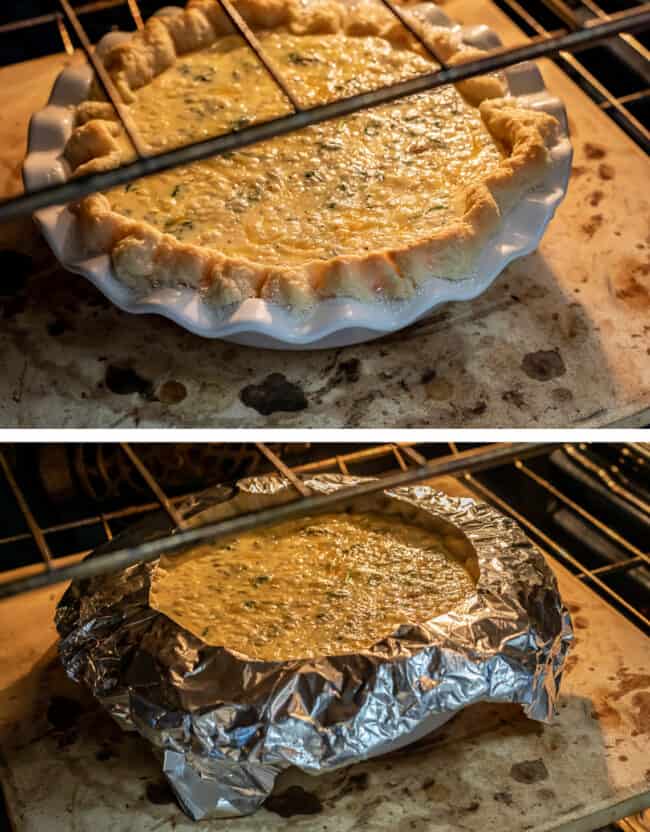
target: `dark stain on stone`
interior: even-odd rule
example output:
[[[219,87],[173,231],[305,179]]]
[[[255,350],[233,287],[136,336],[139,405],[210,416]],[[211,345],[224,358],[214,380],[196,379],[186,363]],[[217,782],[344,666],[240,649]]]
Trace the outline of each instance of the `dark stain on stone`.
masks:
[[[566,372],[566,368],[564,362],[558,349],[551,350],[542,350],[524,355],[521,365],[522,370],[531,378],[535,380],[545,382],[558,377],[563,376]]]
[[[650,692],[646,691],[638,691],[632,698],[632,705],[637,708],[637,726],[639,733],[650,733]]]
[[[511,765],[510,776],[516,781],[521,783],[530,784],[546,780],[548,777],[548,771],[542,759],[538,759],[525,761]]]
[[[589,220],[581,225],[581,229],[589,238],[593,237],[603,224],[604,219],[602,214],[595,214],[590,217]]]
[[[32,259],[28,256],[19,252],[8,250],[2,250],[0,253],[0,297],[5,297],[14,295],[23,290],[26,286],[27,279],[33,268],[33,264]]]
[[[473,813],[477,811],[480,807],[480,801],[472,801],[466,806],[461,806],[459,810],[463,813]]]
[[[168,380],[161,385],[157,392],[156,398],[161,402],[167,404],[177,404],[184,400],[187,396],[187,388],[181,383],[174,380]]]
[[[614,179],[615,175],[615,170],[613,166],[607,163],[601,163],[598,167],[598,174],[601,180],[608,181]]]
[[[56,319],[47,326],[47,331],[50,336],[54,337],[58,337],[62,335],[66,332],[72,329],[72,327],[64,321],[60,319]]]
[[[80,703],[67,697],[59,696],[53,696],[50,701],[47,712],[47,719],[58,734],[57,745],[59,749],[64,749],[76,742],[79,732],[78,723],[84,709]]]
[[[243,388],[240,393],[240,398],[243,404],[266,416],[279,411],[286,412],[294,412],[306,409],[309,405],[304,392],[301,387],[288,380],[282,373],[271,373],[259,385],[252,384]]]
[[[633,257],[625,257],[612,284],[613,293],[616,298],[623,301],[629,306],[640,311],[645,311],[650,308],[650,288],[647,284],[647,278],[650,273],[650,262],[643,262]]]
[[[589,204],[594,207],[598,206],[604,197],[604,192],[600,190],[596,190],[590,194],[589,199]]]
[[[631,673],[627,670],[621,669],[618,678],[618,683],[617,690],[611,694],[611,699],[618,700],[627,694],[636,691],[650,688],[650,675],[642,673]]]
[[[348,777],[342,790],[342,795],[351,792],[359,792],[366,791],[369,786],[369,780],[367,772],[360,772],[362,773],[355,774]]]
[[[135,393],[148,397],[152,395],[152,383],[138,374],[133,368],[110,364],[106,367],[105,380],[105,384],[108,390],[119,395],[129,395]]]
[[[573,399],[573,395],[572,391],[567,388],[560,387],[558,388],[554,388],[551,392],[551,398],[558,403],[565,403],[570,401]]]
[[[110,759],[120,757],[109,745],[105,745],[97,751],[95,755],[95,759],[100,762],[104,762],[110,760]]]
[[[576,165],[571,168],[571,175],[575,178],[582,176],[588,169],[584,166],[580,166]]]
[[[553,789],[547,788],[542,788],[538,790],[537,794],[540,799],[545,801],[550,800],[556,800],[556,794]]]
[[[423,782],[421,787],[424,791],[430,788],[435,785],[435,781],[433,778],[429,778],[424,781]]]
[[[621,717],[617,710],[610,705],[605,701],[600,702],[596,702],[591,712],[592,719],[600,721],[605,725],[613,729],[618,728],[622,723]]]
[[[513,801],[512,793],[506,790],[494,793],[493,798],[496,802],[501,802],[508,806],[512,805]]]
[[[525,400],[523,396],[520,391],[516,390],[507,390],[501,395],[502,400],[508,404],[511,404],[515,406],[519,409],[523,408],[525,405]]]
[[[467,408],[463,410],[463,415],[468,418],[475,416],[479,416],[485,413],[488,407],[487,402],[483,400],[479,400],[473,407]]]
[[[586,142],[583,147],[585,155],[588,159],[603,159],[606,155],[606,150],[602,146],[594,144],[590,142]]]
[[[424,370],[420,377],[420,383],[425,384],[429,383],[436,378],[436,370],[432,368]]]
[[[164,780],[148,783],[146,787],[146,796],[150,803],[157,805],[164,805],[176,803],[176,798],[168,782]]]
[[[620,762],[626,762],[628,761],[628,757],[625,755],[620,755],[619,754],[618,759]]]
[[[339,377],[339,381],[343,381],[347,383],[355,383],[360,380],[361,370],[361,364],[358,358],[353,358],[342,362],[338,366],[336,375]]]
[[[53,696],[50,700],[47,711],[47,718],[49,723],[57,730],[67,730],[76,725],[84,710],[82,706],[78,701],[62,696]]]
[[[267,810],[275,813],[284,818],[291,817],[295,815],[311,815],[320,813],[323,808],[322,804],[319,798],[314,794],[305,790],[299,786],[291,786],[286,791],[276,795],[272,795],[265,801],[264,806]]]
[[[585,616],[576,615],[573,619],[574,626],[579,629],[584,629],[588,628],[589,624],[588,620]]]

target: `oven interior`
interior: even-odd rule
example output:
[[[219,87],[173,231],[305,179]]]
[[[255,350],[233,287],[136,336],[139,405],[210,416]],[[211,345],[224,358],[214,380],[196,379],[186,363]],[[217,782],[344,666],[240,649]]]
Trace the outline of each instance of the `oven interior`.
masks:
[[[294,478],[302,474],[327,472],[380,477],[413,470],[426,463],[444,464],[460,458],[469,460],[495,446],[447,443],[362,444],[279,444],[111,444],[7,444],[0,453],[0,495],[5,508],[0,541],[0,588],[8,582],[79,563],[88,552],[151,512],[170,511],[185,498],[217,484],[232,486],[241,477],[270,472]],[[647,545],[650,510],[649,470],[650,448],[646,443],[606,444],[570,443],[543,448],[542,452],[472,473],[460,470],[459,482],[472,493],[513,517],[543,551],[599,596],[601,605],[614,608],[631,623],[641,640],[650,633],[650,556]],[[644,825],[625,827],[626,819],[616,829],[645,829]],[[641,814],[633,823],[644,823]]]

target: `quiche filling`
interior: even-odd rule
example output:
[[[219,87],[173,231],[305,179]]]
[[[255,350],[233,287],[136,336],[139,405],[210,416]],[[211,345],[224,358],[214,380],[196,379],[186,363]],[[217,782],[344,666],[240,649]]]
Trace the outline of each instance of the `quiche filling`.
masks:
[[[331,122],[327,122],[235,152],[131,183],[108,193],[111,208],[122,215],[145,222],[185,243],[191,243],[263,264],[289,266],[417,242],[457,218],[463,207],[455,204],[454,195],[497,168],[502,156],[476,108],[467,103],[454,87],[446,87]],[[288,103],[256,58],[238,36],[225,36],[206,49],[180,57],[175,64],[137,91],[128,111],[145,141],[156,151],[225,132],[291,112]],[[342,34],[296,36],[282,31],[259,33],[262,45],[306,107],[431,71],[432,61],[379,37],[354,37]]]
[[[375,513],[350,513],[304,518],[242,535],[237,540],[217,547],[204,546],[184,558],[161,560],[152,582],[151,605],[211,645],[223,646],[259,660],[284,660],[356,652],[393,633],[402,624],[423,622],[462,604],[474,593],[475,583],[465,567],[448,552],[442,539],[426,529]]]

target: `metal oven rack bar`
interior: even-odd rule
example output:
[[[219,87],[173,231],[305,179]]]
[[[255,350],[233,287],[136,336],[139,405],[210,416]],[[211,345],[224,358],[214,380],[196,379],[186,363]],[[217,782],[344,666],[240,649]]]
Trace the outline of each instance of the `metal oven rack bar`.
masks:
[[[176,530],[169,536],[80,562],[39,571],[33,574],[0,582],[0,598],[23,593],[64,580],[89,577],[124,568],[135,563],[151,561],[163,554],[176,552],[201,542],[211,542],[252,529],[276,523],[343,504],[348,500],[390,488],[394,488],[437,476],[474,472],[545,452],[552,446],[542,443],[503,443],[455,453],[430,461],[417,462],[416,467],[401,465],[399,473],[386,475],[331,494],[323,495],[307,493],[297,488],[295,501],[223,521],[193,528],[185,528],[172,503],[130,445],[122,444],[122,449],[141,475],[162,508],[170,517]],[[13,476],[7,476],[8,464],[0,451],[0,467],[27,521],[31,535],[37,540],[43,535]],[[263,445],[258,445],[279,473],[286,476],[289,468]],[[0,539],[0,547],[9,541]]]
[[[265,54],[261,45],[229,0],[218,0],[224,12],[252,51],[256,54],[292,106],[291,114],[152,156],[148,154],[111,81],[94,52],[76,11],[67,0],[59,0],[65,16],[70,23],[135,148],[137,160],[107,172],[79,177],[72,181],[8,199],[0,203],[0,222],[26,215],[50,205],[74,201],[88,194],[124,184],[137,178],[228,152],[302,128],[475,76],[505,68],[519,62],[558,54],[576,60],[570,53],[610,38],[626,36],[626,45],[639,44],[631,35],[650,26],[650,3],[610,15],[597,14],[590,20],[580,21],[577,17],[564,15],[571,31],[551,34],[537,24],[538,36],[522,46],[493,50],[483,58],[452,67],[445,66],[437,57],[440,69],[364,93],[339,99],[323,105],[302,109],[274,62]],[[431,56],[436,54],[414,17],[408,16],[390,0],[380,1],[406,26]],[[602,92],[612,107],[629,115],[640,141],[650,148],[650,132],[627,112],[625,105],[602,88]],[[136,0],[130,0],[129,5],[137,25],[142,24]],[[60,30],[67,31],[61,15],[54,15]],[[543,0],[549,6],[557,6],[562,0]],[[526,14],[515,0],[506,0],[515,8]]]
[[[324,472],[353,473],[356,466],[372,461],[381,467],[382,479],[379,487],[386,488],[388,480],[383,477],[407,476],[412,481],[448,473],[460,476],[475,493],[518,521],[545,554],[551,554],[574,570],[580,579],[590,584],[642,626],[650,628],[650,619],[612,588],[604,579],[642,565],[650,565],[650,553],[641,550],[526,464],[524,457],[551,450],[550,445],[490,445],[460,452],[454,443],[449,443],[450,454],[429,459],[412,443],[374,445],[349,453],[292,467],[261,442],[257,447],[280,474],[297,484],[299,475]],[[145,480],[154,499],[144,499],[139,503],[106,513],[92,514],[72,522],[41,528],[18,485],[4,454],[0,450],[0,467],[17,503],[25,518],[28,531],[0,538],[0,565],[5,547],[32,539],[39,549],[42,564],[0,574],[0,597],[22,593],[35,587],[73,578],[80,574],[82,560],[89,551],[72,552],[63,556],[50,552],[47,541],[57,533],[90,526],[101,527],[108,541],[114,536],[111,524],[129,517],[135,518],[160,509],[165,510],[175,524],[174,509],[193,493],[171,498],[149,472]],[[627,552],[629,557],[619,563],[588,569],[565,547],[558,544],[529,519],[511,507],[474,475],[478,468],[485,470],[497,465],[508,465],[532,480],[547,494],[572,511]],[[146,469],[134,446],[123,444],[121,448],[141,475]],[[297,489],[295,508],[309,511],[309,492],[304,487]],[[581,453],[574,445],[563,445],[568,453]]]
[[[574,72],[604,110],[614,110],[621,125],[646,151],[650,153],[650,132],[633,114],[627,105],[650,97],[650,53],[637,38],[628,33],[621,33],[616,40],[610,41],[615,54],[619,54],[627,63],[633,63],[635,69],[647,84],[645,88],[628,94],[616,96],[578,60],[575,55],[563,50],[558,55],[560,65]],[[573,32],[591,20],[608,20],[611,16],[604,11],[595,0],[577,0],[571,5],[564,0],[542,0],[543,4],[562,20]],[[517,0],[501,0],[504,6],[538,35],[544,37],[550,35],[549,30],[545,28],[525,6]]]

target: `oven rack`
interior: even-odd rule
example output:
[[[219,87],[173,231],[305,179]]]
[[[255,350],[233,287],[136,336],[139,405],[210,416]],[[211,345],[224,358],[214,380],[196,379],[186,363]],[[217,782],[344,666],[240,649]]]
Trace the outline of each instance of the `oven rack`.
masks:
[[[555,446],[530,444],[493,444],[462,450],[453,442],[440,454],[431,455],[431,447],[409,443],[371,445],[304,464],[292,465],[281,457],[289,454],[258,442],[257,448],[274,470],[294,483],[299,493],[293,506],[296,513],[310,511],[309,496],[299,476],[303,474],[324,473],[360,474],[369,463],[380,477],[377,488],[385,488],[399,476],[402,484],[451,473],[461,478],[474,493],[516,520],[545,554],[556,558],[642,628],[650,629],[650,618],[607,582],[615,576],[650,563],[650,553],[640,548],[625,535],[567,494],[558,486],[527,464],[526,457],[549,453]],[[146,485],[148,493],[127,505],[107,512],[92,511],[70,522],[42,527],[38,524],[34,511],[9,462],[7,452],[0,449],[0,468],[24,519],[26,531],[0,537],[0,565],[9,546],[31,541],[39,553],[40,563],[0,573],[0,597],[14,595],[81,575],[86,564],[80,562],[92,551],[53,551],[53,542],[60,533],[93,527],[108,541],[112,540],[116,524],[155,511],[165,511],[176,526],[183,526],[176,507],[200,491],[192,491],[170,497],[141,459],[137,445],[122,443],[121,448],[127,462]],[[515,472],[535,484],[541,493],[577,515],[591,528],[622,549],[628,557],[615,563],[588,568],[570,550],[541,529],[540,525],[504,500],[476,472],[497,469],[506,477]],[[570,455],[583,455],[588,447],[583,444],[564,444],[561,448]],[[105,557],[134,558],[135,550],[126,549]],[[147,555],[151,560],[168,538],[153,543]],[[638,457],[637,445],[630,443],[621,447],[623,452]],[[259,515],[247,515],[247,524],[256,525]],[[173,545],[186,533],[180,528]],[[277,509],[273,509],[273,520],[281,519]],[[349,490],[358,495],[359,488]],[[214,526],[207,531],[212,536]]]
[[[551,33],[536,23],[537,34],[522,45],[492,50],[483,58],[449,68],[437,57],[441,69],[367,92],[337,99],[332,102],[304,109],[294,97],[277,66],[265,53],[257,38],[237,11],[231,0],[217,0],[234,27],[257,57],[293,107],[292,114],[249,126],[154,155],[149,155],[134,126],[128,121],[121,99],[93,48],[80,19],[82,12],[89,13],[100,4],[95,3],[76,9],[66,0],[59,0],[62,11],[53,15],[67,51],[74,51],[66,21],[79,41],[135,150],[136,160],[109,171],[77,177],[72,181],[42,188],[0,202],[0,222],[31,214],[50,205],[71,202],[89,194],[125,184],[137,178],[232,151],[315,124],[393,101],[401,98],[540,57],[558,55],[575,69],[581,66],[572,53],[612,38],[621,39],[626,48],[643,51],[644,47],[632,34],[650,27],[650,2],[607,15],[593,0],[582,0],[592,11],[592,17],[574,15],[564,0],[543,0],[544,5],[561,15],[565,28]],[[582,67],[580,73],[619,115],[623,116],[641,144],[650,149],[650,132],[626,109],[626,103],[614,97]],[[415,17],[407,15],[393,0],[378,0],[408,29],[430,55],[436,56],[435,48],[429,43]],[[127,0],[136,27],[142,27],[142,17],[136,0]],[[525,9],[514,0],[507,0],[514,10],[526,14]],[[20,21],[23,30],[31,21]],[[32,20],[43,22],[43,16]]]

